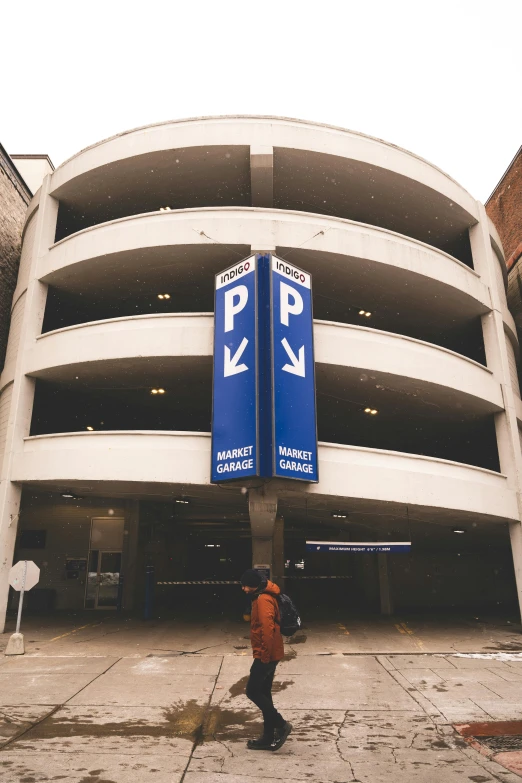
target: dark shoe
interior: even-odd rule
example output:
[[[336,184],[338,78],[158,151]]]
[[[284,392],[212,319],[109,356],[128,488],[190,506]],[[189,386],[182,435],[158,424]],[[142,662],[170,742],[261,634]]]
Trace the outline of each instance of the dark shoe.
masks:
[[[264,735],[258,739],[248,740],[247,744],[247,748],[253,750],[272,750],[272,745],[275,739]]]
[[[276,729],[274,733],[274,740],[271,744],[271,750],[276,751],[280,749],[286,741],[293,728],[291,724],[287,720],[284,725],[281,729]]]

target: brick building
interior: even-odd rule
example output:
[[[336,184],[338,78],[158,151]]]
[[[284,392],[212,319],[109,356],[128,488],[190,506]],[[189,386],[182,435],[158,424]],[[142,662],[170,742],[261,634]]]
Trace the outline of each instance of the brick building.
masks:
[[[518,330],[522,334],[522,180],[522,146],[521,146],[486,203],[486,211],[498,230],[504,249],[509,279],[508,292],[508,300],[510,308],[515,318]]]
[[[20,256],[22,230],[28,205],[32,195],[27,185],[1,144],[0,146],[0,371],[4,363],[9,327],[12,298],[17,278]]]

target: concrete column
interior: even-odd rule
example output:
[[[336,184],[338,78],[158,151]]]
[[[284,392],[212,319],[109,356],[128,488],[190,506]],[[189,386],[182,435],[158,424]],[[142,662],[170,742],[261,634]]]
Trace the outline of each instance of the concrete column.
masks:
[[[5,446],[0,479],[0,633],[4,631],[9,586],[8,574],[12,565],[20,508],[21,488],[11,483],[11,473],[14,454],[23,448],[23,438],[29,435],[34,397],[34,380],[25,376],[25,357],[41,330],[48,288],[38,280],[38,265],[40,257],[44,256],[54,242],[58,209],[58,202],[49,195],[51,178],[49,174],[43,181],[38,211],[33,219],[37,221],[27,287],[25,291],[15,293],[19,299],[24,296],[22,321],[12,379],[7,379],[12,385],[12,397],[9,411]]]
[[[380,598],[381,614],[388,615],[392,615],[394,612],[393,601],[391,589],[388,556],[385,552],[377,552],[378,564],[379,580]]]
[[[479,212],[480,222],[470,229],[470,239],[475,270],[490,290],[492,311],[482,318],[482,325],[487,364],[501,388],[504,402],[504,411],[495,415],[495,423],[497,442],[501,472],[507,476],[508,486],[516,492],[520,519],[522,519],[522,458],[521,443],[515,405],[515,392],[512,387],[506,342],[508,338],[505,330],[503,314],[507,308],[504,293],[500,288],[498,275],[495,270],[495,266],[499,261],[491,245],[487,217],[484,207],[479,203]],[[522,529],[520,521],[510,523],[510,536],[520,612],[522,617]]]
[[[137,575],[138,534],[139,530],[139,500],[129,500],[126,502],[125,519],[125,527],[124,550],[123,555],[124,561],[123,566],[124,570],[123,605],[124,609],[130,611],[135,608],[136,598]]]
[[[269,146],[254,145],[250,149],[251,187],[251,202],[253,207],[261,207],[270,208],[274,206],[273,189],[273,148]]]
[[[253,565],[260,564],[265,564],[269,566],[272,574],[274,568],[273,557],[273,541],[274,529],[277,511],[277,495],[267,484],[260,488],[249,490],[249,510],[252,538],[252,559]]]
[[[284,566],[285,562],[284,539],[284,520],[282,516],[277,516],[274,524],[273,545],[273,572],[272,579],[284,592],[285,586],[285,579],[284,581],[285,571]]]
[[[517,589],[519,600],[519,606],[522,607],[522,526],[520,522],[510,522],[509,526],[511,547],[512,551]]]

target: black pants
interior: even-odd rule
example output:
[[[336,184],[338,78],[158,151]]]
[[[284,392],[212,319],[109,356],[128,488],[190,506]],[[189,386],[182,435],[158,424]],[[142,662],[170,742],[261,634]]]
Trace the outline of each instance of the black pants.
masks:
[[[262,711],[264,723],[264,736],[272,738],[274,729],[282,727],[285,722],[284,718],[278,712],[273,704],[271,691],[277,662],[264,663],[259,659],[255,658],[251,667],[250,674],[246,689],[246,696]]]

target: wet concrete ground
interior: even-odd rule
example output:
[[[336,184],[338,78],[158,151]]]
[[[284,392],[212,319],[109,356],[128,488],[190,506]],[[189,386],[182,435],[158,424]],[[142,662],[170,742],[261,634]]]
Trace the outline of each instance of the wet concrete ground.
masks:
[[[211,650],[216,654],[250,654],[249,625],[240,619],[221,618],[211,614],[195,618],[192,614],[186,618],[165,615],[149,621],[114,613],[80,612],[39,617],[31,616],[24,617],[22,630],[25,635],[26,653],[48,651],[54,655],[62,651],[106,655],[108,648],[113,655],[120,656],[183,652],[207,652]],[[350,653],[475,652],[522,651],[522,630],[517,617],[495,617],[473,613],[462,615],[399,615],[388,617],[377,615],[353,615],[340,613],[331,619],[318,619],[308,622],[294,647],[302,655],[342,652]],[[4,635],[0,634],[0,653],[5,648],[9,635],[15,630],[15,617],[11,616]]]
[[[245,783],[311,781],[315,783],[381,783],[400,779],[405,783],[519,782],[522,778],[476,751],[452,726],[476,721],[515,720],[522,716],[522,638],[519,626],[502,621],[455,619],[437,628],[437,621],[415,623],[409,618],[346,620],[333,624],[311,625],[286,648],[285,660],[278,667],[274,689],[276,705],[295,728],[285,746],[277,753],[247,751],[246,740],[261,733],[259,714],[243,693],[250,662],[246,624],[209,621],[206,626],[173,620],[142,621],[92,615],[37,621],[27,617],[24,629],[29,652],[23,657],[0,657],[0,780],[4,783],[36,783],[60,779],[70,783],[123,783],[149,781],[156,783]],[[9,634],[0,637],[4,647]]]

